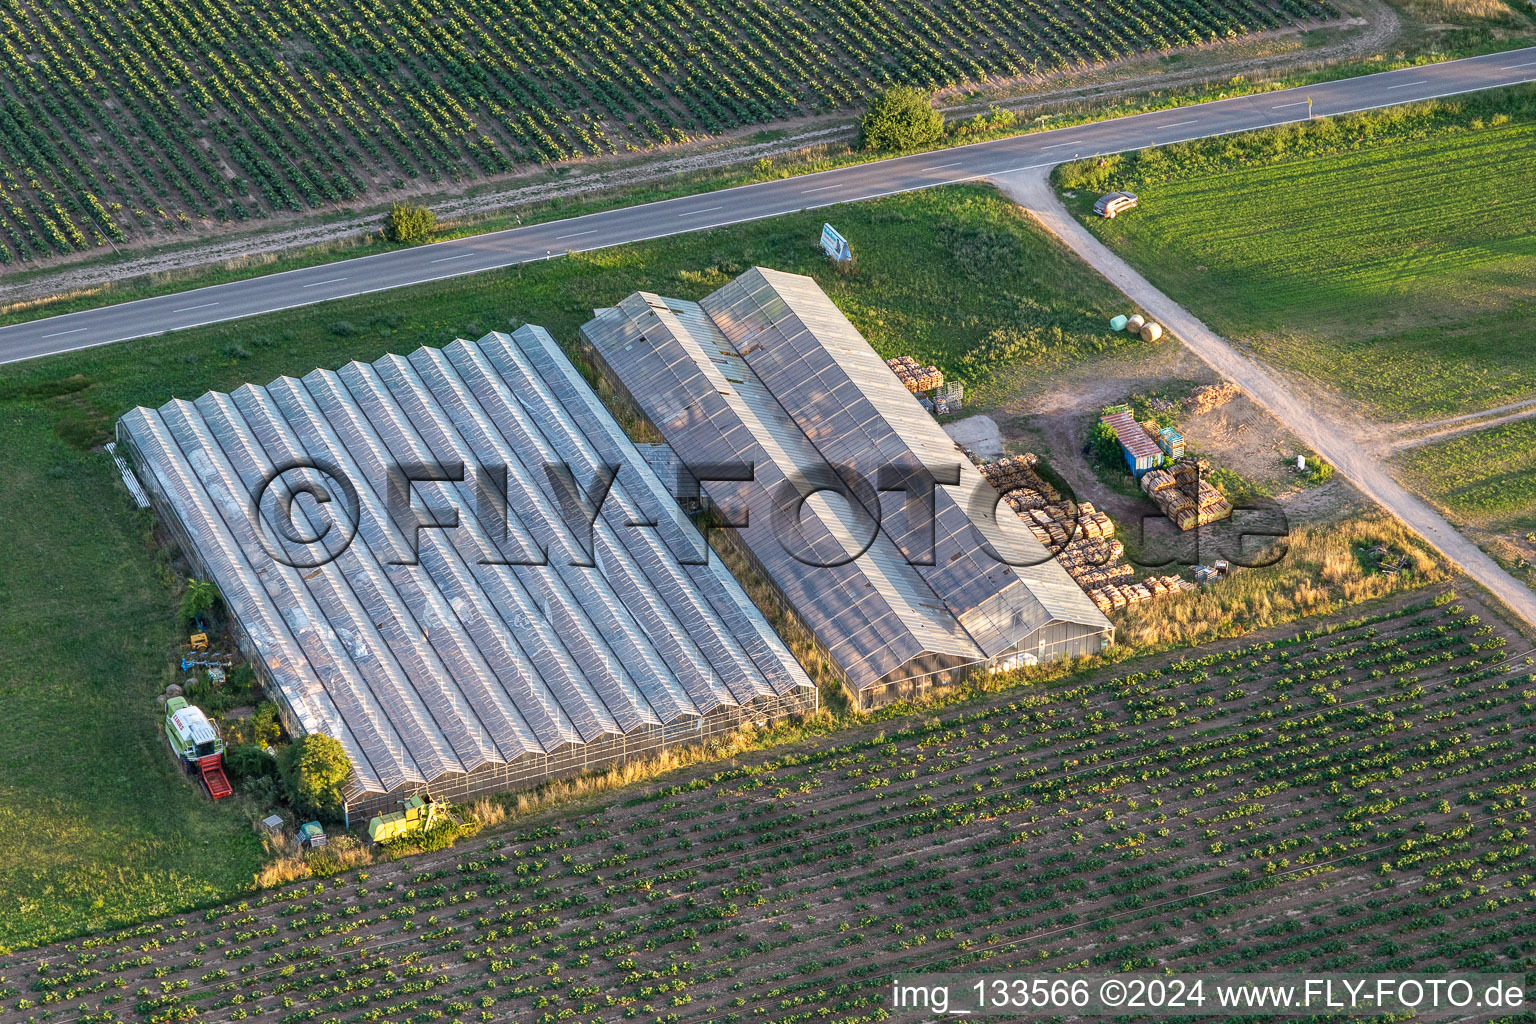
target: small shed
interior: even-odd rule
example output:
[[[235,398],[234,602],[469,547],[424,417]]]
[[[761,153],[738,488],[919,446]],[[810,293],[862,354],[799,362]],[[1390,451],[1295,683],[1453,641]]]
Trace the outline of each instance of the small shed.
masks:
[[[1177,459],[1185,457],[1185,442],[1180,433],[1171,427],[1164,427],[1159,432],[1158,444],[1162,451],[1171,458]]]
[[[1162,458],[1162,450],[1148,436],[1129,411],[1124,409],[1103,415],[1100,420],[1114,431],[1120,444],[1130,472],[1138,480],[1148,471],[1155,468]]]

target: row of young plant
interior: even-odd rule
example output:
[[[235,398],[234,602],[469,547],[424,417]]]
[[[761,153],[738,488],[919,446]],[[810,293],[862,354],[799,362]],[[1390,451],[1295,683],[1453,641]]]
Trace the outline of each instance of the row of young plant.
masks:
[[[613,804],[572,825],[521,834],[425,872],[397,864],[332,884],[300,886],[112,944],[78,948],[21,984],[17,1010],[70,1008],[106,1019],[414,1020],[419,1017],[561,1019],[592,1014],[667,1019],[794,1019],[827,1006],[848,1020],[874,1012],[890,971],[978,962],[1121,967],[1228,963],[1238,949],[1261,951],[1244,964],[1361,961],[1339,943],[1364,922],[1382,938],[1366,962],[1422,966],[1458,947],[1463,961],[1486,949],[1501,968],[1528,962],[1530,945],[1519,925],[1532,879],[1522,795],[1531,780],[1520,746],[1530,727],[1531,699],[1492,630],[1453,604],[1413,607],[1281,641],[1258,644],[918,724],[862,741],[730,769]],[[1306,932],[1244,938],[1277,915],[1246,916],[1280,898],[1306,904]]]
[[[1128,0],[1109,5],[971,0],[947,5],[943,16],[912,0],[810,0],[788,5],[761,0],[720,0],[685,6],[669,0],[556,0],[535,5],[527,0],[290,0],[265,6],[218,0],[160,0],[123,7],[68,0],[49,6],[2,0],[0,21],[0,263],[37,259],[214,221],[236,221],[338,204],[368,194],[408,188],[414,180],[457,181],[506,172],[524,164],[639,149],[749,124],[850,106],[874,88],[897,81],[933,88],[1096,62],[1154,48],[1201,42],[1333,14],[1328,0],[1228,0],[1207,4]]]

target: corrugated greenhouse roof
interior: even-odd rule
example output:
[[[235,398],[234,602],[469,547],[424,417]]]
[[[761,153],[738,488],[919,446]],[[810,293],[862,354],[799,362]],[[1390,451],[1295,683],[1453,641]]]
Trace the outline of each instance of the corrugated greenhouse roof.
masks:
[[[703,560],[703,539],[546,331],[529,328],[311,374],[130,412],[119,424],[151,489],[180,524],[304,730],[340,739],[355,767],[351,793],[387,792],[494,765],[813,686],[719,558]],[[392,497],[391,474],[403,465],[464,479],[414,485],[414,512]],[[620,468],[586,538],[581,501],[607,466]],[[334,560],[314,568],[316,545],[350,533],[353,501],[357,535]],[[456,529],[416,529],[417,522],[455,517]],[[504,481],[475,467],[505,467]],[[295,483],[313,485],[313,492],[292,497]]]
[[[1047,621],[1069,621],[1107,630],[1109,623],[1006,505],[998,516],[995,492],[812,279],[756,267],[696,304],[638,292],[583,326],[584,333],[676,451],[690,466],[737,462],[755,466],[751,482],[700,481],[725,515],[749,511],[741,537],[858,688],[868,686],[924,652],[974,662],[1001,655]],[[866,497],[887,468],[917,464],[952,473],[957,485],[935,488],[933,564],[911,564],[929,555],[927,527],[888,505],[866,550],[880,499]],[[857,506],[820,492],[807,499],[791,554],[774,523],[774,497],[789,480],[836,480],[861,499]],[[975,539],[973,520],[1010,564],[992,556]]]

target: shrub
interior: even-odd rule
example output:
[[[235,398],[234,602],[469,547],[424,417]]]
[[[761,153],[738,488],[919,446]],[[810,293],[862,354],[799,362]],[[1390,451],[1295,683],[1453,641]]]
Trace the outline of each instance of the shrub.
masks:
[[[193,579],[189,580],[180,602],[180,615],[184,625],[190,625],[200,616],[211,611],[218,602],[219,596],[216,587],[209,581]]]
[[[1090,433],[1089,444],[1091,453],[1101,466],[1107,469],[1124,469],[1125,465],[1118,437],[1113,429],[1108,424],[1097,422]]]
[[[251,719],[253,742],[259,746],[264,746],[278,743],[282,736],[282,727],[278,714],[277,705],[270,701],[265,701],[258,705]]]
[[[277,762],[285,796],[298,814],[325,820],[337,820],[342,814],[342,787],[350,773],[350,765],[340,741],[322,734],[309,734],[301,737],[282,751]]]
[[[436,227],[436,216],[429,208],[410,203],[397,201],[393,204],[389,213],[385,217],[382,230],[385,238],[393,243],[412,244],[422,241],[431,236]]]
[[[908,86],[893,86],[874,98],[859,123],[861,148],[872,150],[909,150],[932,144],[942,138],[944,131],[944,116],[933,107],[930,93]]]
[[[1013,128],[1018,120],[1014,111],[1004,109],[993,103],[986,112],[979,113],[970,119],[955,125],[953,132],[957,139],[984,135]]]
[[[224,755],[224,763],[236,780],[247,780],[263,777],[276,776],[277,766],[275,758],[258,745],[246,743],[233,745]]]

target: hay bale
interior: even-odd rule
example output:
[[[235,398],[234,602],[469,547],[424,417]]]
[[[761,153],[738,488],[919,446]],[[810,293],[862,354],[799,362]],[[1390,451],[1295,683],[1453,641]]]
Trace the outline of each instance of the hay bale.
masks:
[[[1155,343],[1159,341],[1163,334],[1163,328],[1156,322],[1148,321],[1142,327],[1139,333],[1142,340],[1149,343]]]

